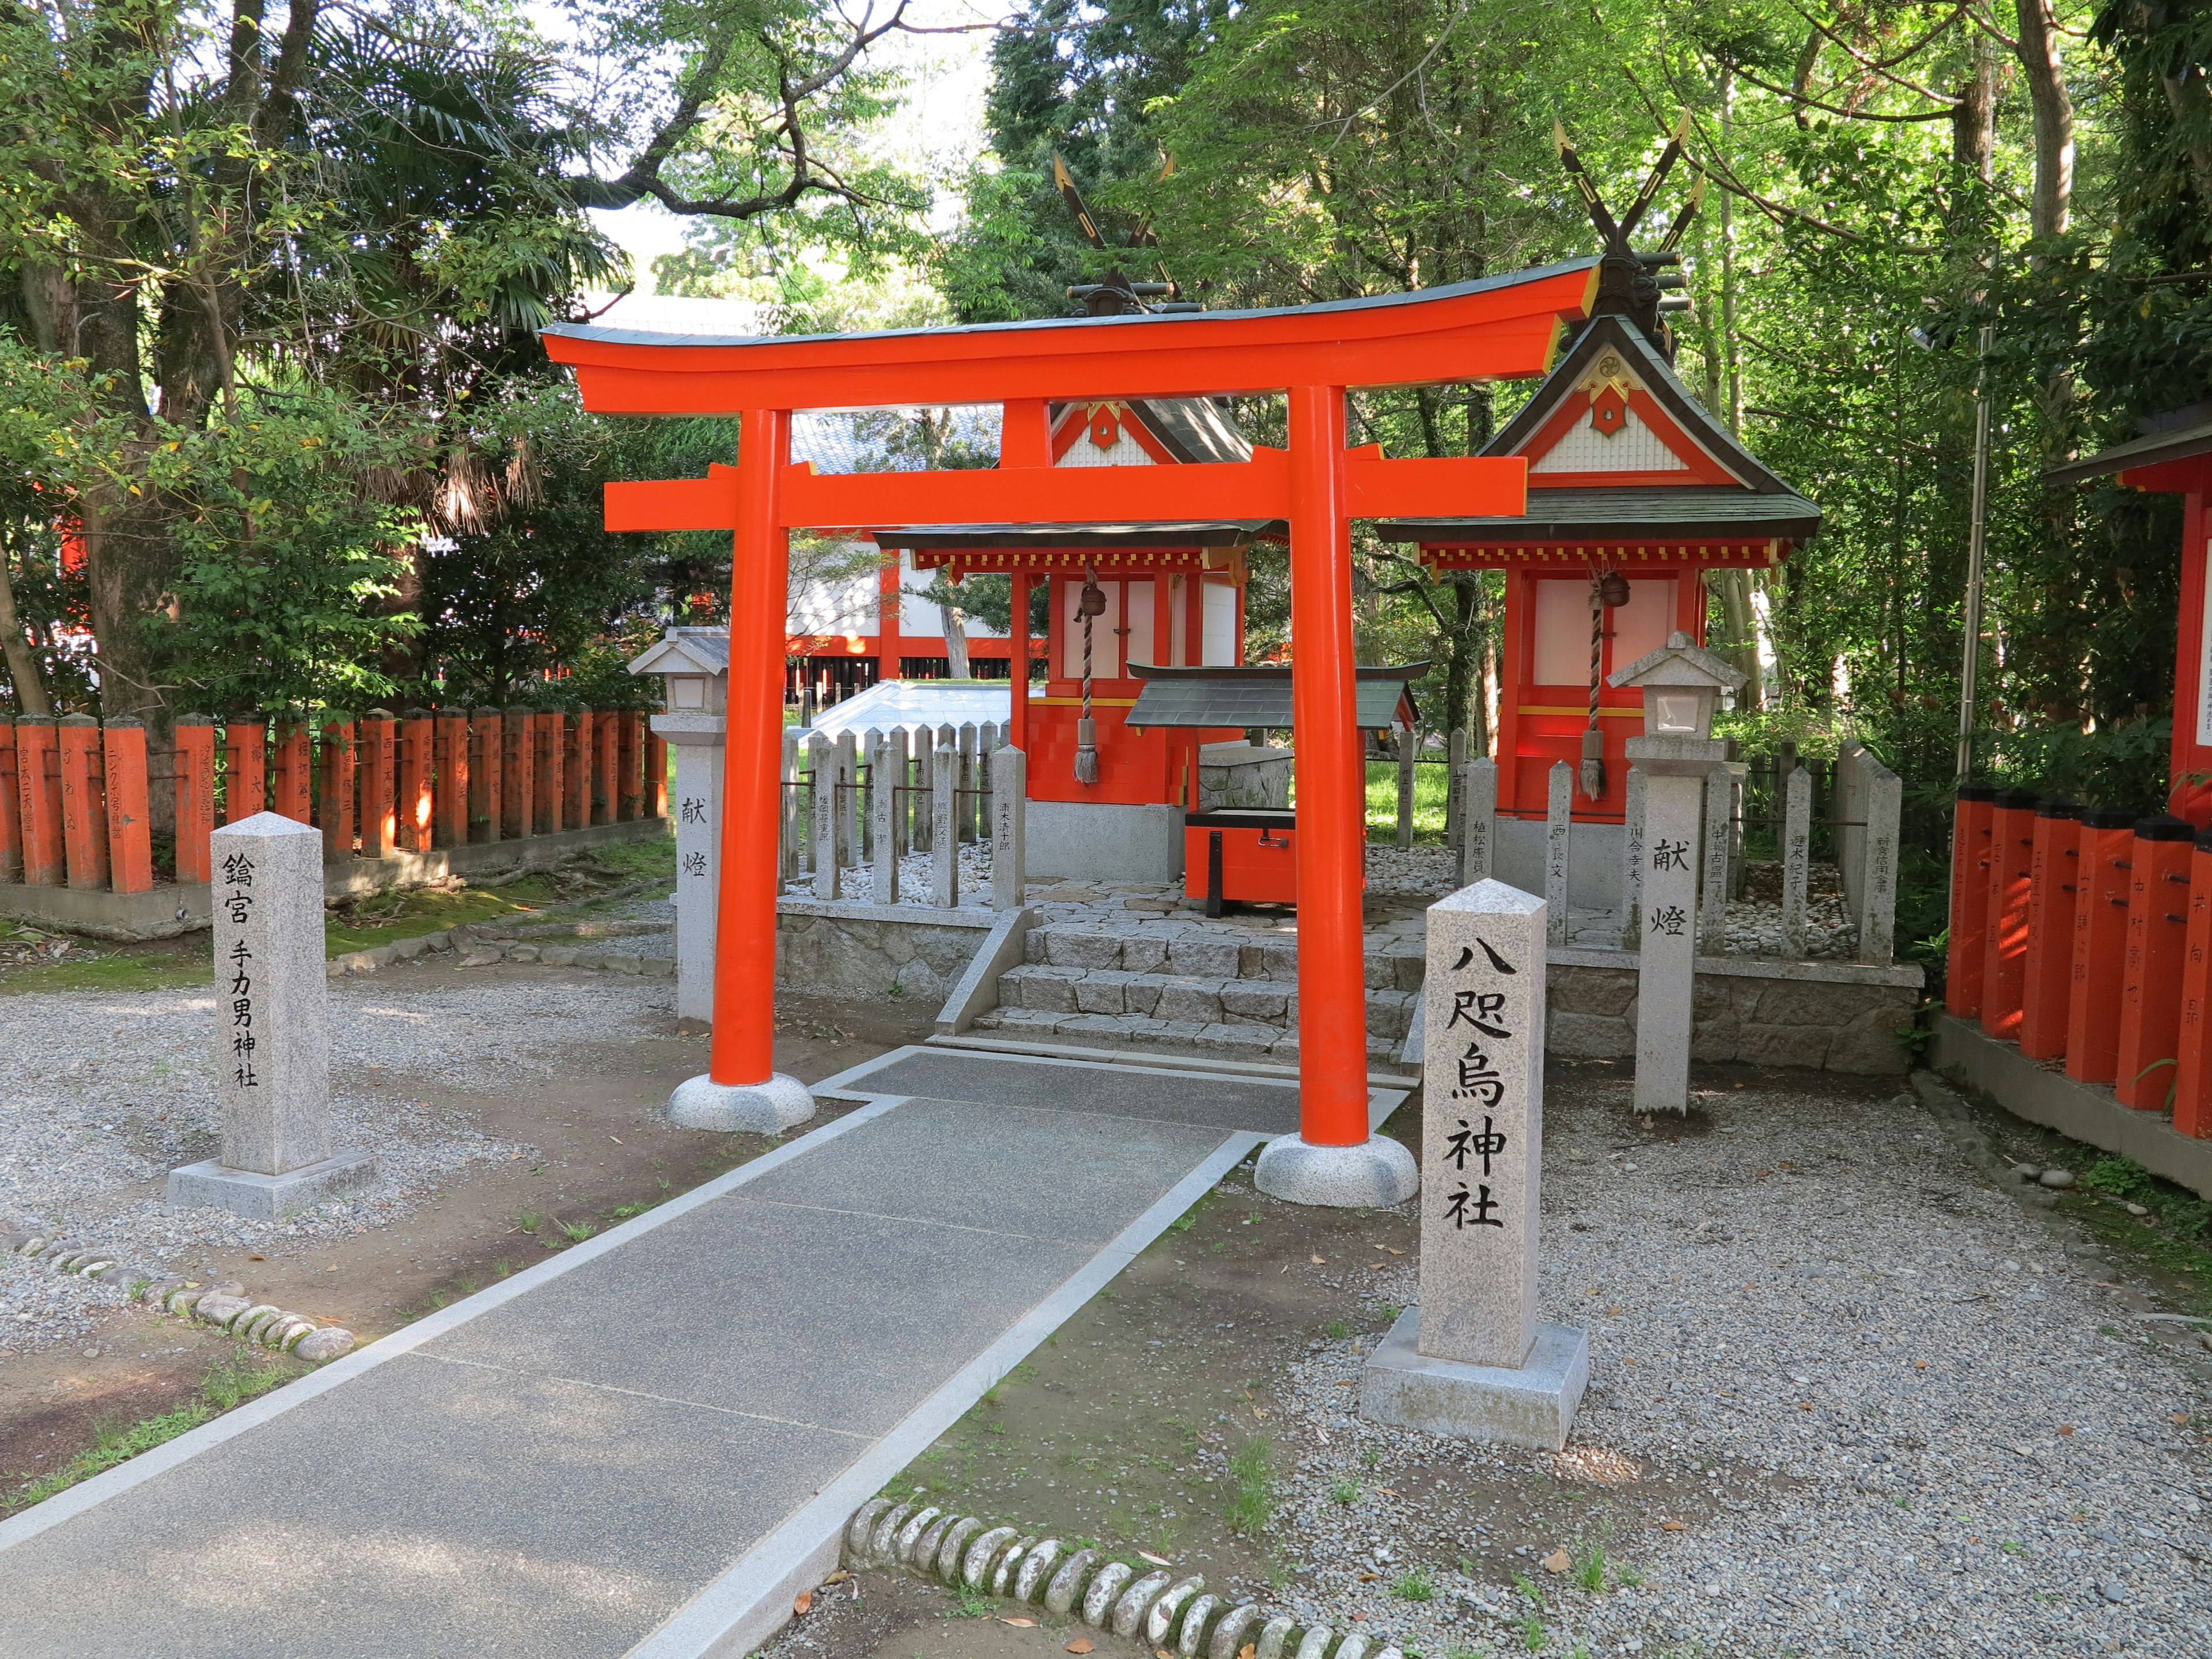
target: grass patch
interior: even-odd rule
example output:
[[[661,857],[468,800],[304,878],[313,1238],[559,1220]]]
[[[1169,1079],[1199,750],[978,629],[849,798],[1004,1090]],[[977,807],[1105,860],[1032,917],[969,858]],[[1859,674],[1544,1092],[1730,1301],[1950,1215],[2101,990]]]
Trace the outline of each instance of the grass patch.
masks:
[[[14,968],[0,977],[0,994],[82,991],[122,993],[148,992],[181,988],[206,988],[213,981],[211,949],[204,944],[188,951],[115,951],[92,957]]]
[[[1270,1521],[1275,1502],[1273,1441],[1263,1437],[1247,1441],[1232,1456],[1229,1464],[1232,1489],[1224,1515],[1232,1529],[1249,1535],[1255,1534]]]
[[[1351,1507],[1358,1503],[1362,1494],[1360,1486],[1356,1481],[1340,1477],[1333,1483],[1330,1494],[1332,1501],[1340,1506]]]
[[[1438,761],[1416,763],[1414,787],[1415,844],[1441,844],[1444,842],[1449,769],[1438,753]],[[1397,819],[1398,764],[1394,760],[1368,762],[1365,775],[1365,819],[1370,842],[1395,844]]]
[[[533,876],[498,889],[431,889],[394,890],[367,896],[328,916],[325,927],[326,957],[470,924],[496,921],[535,910],[553,899],[553,885],[546,877]]]
[[[1401,1600],[1416,1602],[1431,1601],[1435,1596],[1435,1585],[1427,1568],[1417,1566],[1402,1576],[1393,1587],[1392,1594]]]
[[[242,1347],[207,1373],[195,1398],[164,1413],[127,1425],[105,1424],[95,1426],[94,1444],[58,1468],[19,1487],[14,1500],[15,1507],[28,1507],[178,1437],[301,1374],[297,1364],[261,1362]]]
[[[2160,1179],[2131,1161],[2082,1148],[2087,1167],[2079,1188],[2060,1194],[2059,1207],[2085,1224],[2103,1243],[2180,1281],[2183,1288],[2178,1298],[2191,1313],[2212,1316],[2212,1206],[2180,1187]],[[2132,1202],[2148,1212],[2137,1218],[2124,1206]]]

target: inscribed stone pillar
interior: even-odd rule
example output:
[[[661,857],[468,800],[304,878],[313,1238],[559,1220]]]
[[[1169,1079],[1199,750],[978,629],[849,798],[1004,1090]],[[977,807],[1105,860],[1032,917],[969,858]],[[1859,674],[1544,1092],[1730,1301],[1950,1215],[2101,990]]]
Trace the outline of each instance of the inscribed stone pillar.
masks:
[[[859,751],[856,734],[849,728],[840,733],[836,744],[836,787],[835,794],[838,857],[842,867],[852,868],[861,863],[860,795],[858,787]]]
[[[807,734],[802,727],[785,727],[782,733],[779,776],[781,781],[780,809],[780,871],[786,886],[805,868],[805,824],[800,793],[797,786],[800,770],[800,744]]]
[[[1864,844],[1858,956],[1859,962],[1886,966],[1893,962],[1901,802],[1901,779],[1886,768],[1874,769],[1866,790]]]
[[[1807,949],[1806,912],[1809,872],[1811,780],[1809,769],[1801,764],[1791,769],[1784,789],[1784,820],[1781,851],[1782,878],[1781,921],[1784,957],[1802,958]]]
[[[1735,781],[1726,766],[1717,766],[1705,781],[1702,872],[1698,929],[1699,952],[1709,957],[1726,954],[1729,858],[1734,833],[1733,815]]]
[[[1025,846],[1026,757],[1022,750],[1010,747],[999,749],[989,757],[994,817],[992,831],[992,904],[1003,912],[1021,908],[1026,898]]]
[[[1405,849],[1413,845],[1415,822],[1416,772],[1419,739],[1418,730],[1409,726],[1399,729],[1395,734],[1395,758],[1397,763],[1395,846]]]
[[[675,947],[677,968],[677,1011],[679,1019],[712,1021],[719,891],[719,866],[726,720],[721,714],[684,711],[657,714],[652,717],[652,730],[672,747],[675,757],[675,834],[677,857]]]
[[[1459,878],[1462,884],[1472,884],[1491,876],[1495,836],[1498,769],[1495,762],[1483,758],[1468,763],[1461,785],[1461,818],[1457,845],[1459,855]]]
[[[976,807],[978,803],[977,766],[977,730],[973,722],[962,723],[957,733],[959,792],[955,810],[959,826],[959,841],[970,844],[979,838]]]
[[[923,726],[913,730],[915,766],[914,794],[908,798],[912,807],[908,817],[911,827],[911,849],[917,851],[930,851],[931,819],[933,814],[936,733],[933,728]]]
[[[1560,1448],[1589,1375],[1586,1334],[1540,1322],[1537,1315],[1547,925],[1541,900],[1488,878],[1464,888],[1428,908],[1423,1016],[1425,1079],[1419,1296],[1370,1358],[1362,1380],[1361,1412],[1372,1419],[1465,1438]]]
[[[1564,760],[1556,763],[1549,772],[1545,860],[1545,892],[1549,944],[1564,946],[1569,940],[1568,873],[1569,870],[1571,801],[1575,781],[1575,769]]]
[[[1468,733],[1463,727],[1451,729],[1447,738],[1447,782],[1445,834],[1447,845],[1456,848],[1460,845],[1460,830],[1464,807],[1465,768],[1468,761]],[[1462,873],[1459,879],[1465,885],[1468,878]]]
[[[932,868],[933,901],[939,908],[956,908],[959,902],[959,860],[960,840],[956,794],[959,772],[959,756],[947,729],[940,732],[935,758],[932,805]]]
[[[903,726],[894,726],[889,734],[889,781],[894,855],[903,858],[911,848],[910,822],[913,795],[902,792],[910,788],[909,744],[911,733]]]
[[[1639,946],[1641,933],[1640,921],[1647,808],[1647,779],[1641,768],[1630,767],[1626,778],[1620,911],[1621,930],[1620,949],[1634,951]]]
[[[1644,872],[1634,1103],[1637,1112],[1686,1112],[1693,1002],[1699,831],[1705,783],[1703,776],[1668,772],[1650,775],[1646,785],[1646,865]],[[1631,744],[1668,741],[1632,738]]]
[[[872,877],[872,898],[876,904],[890,905],[898,902],[898,860],[894,825],[896,769],[892,761],[893,742],[903,734],[895,731],[890,736],[872,727],[866,732],[866,756],[869,775],[868,802]]]
[[[837,789],[838,769],[836,740],[826,732],[814,732],[810,744],[811,779],[811,799],[815,870],[814,896],[823,901],[842,897],[842,870],[838,846]]]
[[[980,837],[989,838],[994,835],[996,821],[994,802],[994,757],[1002,745],[1002,735],[996,723],[984,722],[978,726],[977,799],[977,819]]]
[[[366,1185],[374,1176],[374,1159],[363,1152],[333,1152],[329,1091],[321,833],[295,820],[265,812],[211,833],[217,1097],[222,1124],[221,1158],[172,1171],[167,1196],[172,1205],[210,1205],[260,1218],[276,1218]]]

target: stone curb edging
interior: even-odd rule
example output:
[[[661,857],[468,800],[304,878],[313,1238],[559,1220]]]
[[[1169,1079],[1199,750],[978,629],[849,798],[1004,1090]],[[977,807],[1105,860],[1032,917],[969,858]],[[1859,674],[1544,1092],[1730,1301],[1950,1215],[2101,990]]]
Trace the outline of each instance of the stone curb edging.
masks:
[[[118,1254],[51,1237],[41,1231],[21,1230],[0,1231],[0,1249],[41,1262],[52,1272],[75,1274],[122,1287],[128,1297],[149,1307],[221,1328],[242,1340],[319,1364],[340,1357],[356,1346],[355,1334],[339,1326],[327,1326],[243,1295],[243,1286],[228,1284],[204,1286],[128,1262]]]
[[[920,1577],[1034,1606],[1123,1638],[1141,1637],[1150,1649],[1188,1659],[1405,1659],[1396,1644],[1355,1628],[1340,1632],[1325,1625],[1304,1626],[1288,1615],[1271,1615],[1261,1606],[1206,1595],[1204,1578],[1151,1565],[1141,1569],[1092,1548],[1068,1552],[1057,1538],[1035,1536],[941,1508],[878,1498],[862,1505],[842,1530],[843,1559],[853,1567],[899,1568]]]
[[[506,960],[662,976],[674,975],[674,959],[573,946],[519,942],[558,937],[583,939],[632,937],[669,931],[667,924],[601,923],[587,921],[489,928],[468,925],[396,941],[389,945],[345,953],[326,963],[327,978],[370,974],[397,961],[411,960],[428,953],[466,951],[459,967],[479,967]]]

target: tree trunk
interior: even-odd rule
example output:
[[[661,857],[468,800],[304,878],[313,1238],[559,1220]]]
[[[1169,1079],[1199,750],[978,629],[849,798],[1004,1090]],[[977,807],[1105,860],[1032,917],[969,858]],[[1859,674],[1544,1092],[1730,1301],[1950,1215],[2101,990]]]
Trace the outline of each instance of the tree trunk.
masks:
[[[971,678],[969,654],[963,613],[957,607],[941,606],[947,653],[949,677],[957,679]]]
[[[0,547],[0,643],[20,713],[34,715],[50,715],[53,711],[39,672],[38,661],[16,612],[12,586],[12,575],[4,547]]]
[[[1972,71],[1958,90],[1958,101],[1952,112],[1954,161],[1986,182],[1993,178],[1997,84],[1994,57],[1986,40],[1976,39],[1972,61]],[[2021,0],[2024,6],[2034,0]]]
[[[2017,54],[2026,73],[2033,118],[2035,162],[2031,222],[2033,235],[2038,239],[2061,235],[2069,228],[2075,154],[2074,110],[2063,81],[2058,34],[2051,0],[2017,0],[2019,27]]]

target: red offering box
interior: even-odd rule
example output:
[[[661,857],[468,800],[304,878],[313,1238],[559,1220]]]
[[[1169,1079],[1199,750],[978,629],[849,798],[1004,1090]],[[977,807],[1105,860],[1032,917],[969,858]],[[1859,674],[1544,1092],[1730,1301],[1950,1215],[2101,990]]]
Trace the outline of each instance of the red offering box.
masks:
[[[1213,838],[1219,836],[1220,899],[1231,902],[1294,902],[1297,896],[1294,811],[1273,809],[1221,810],[1186,813],[1186,896],[1194,898],[1212,898]]]

